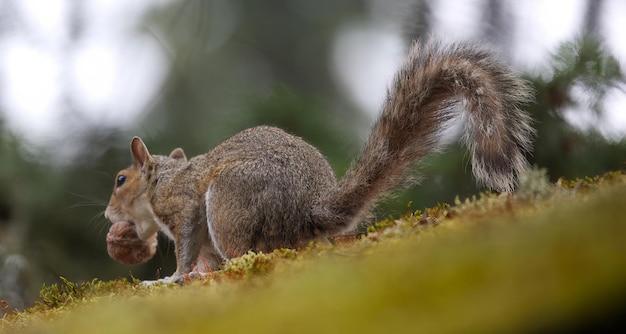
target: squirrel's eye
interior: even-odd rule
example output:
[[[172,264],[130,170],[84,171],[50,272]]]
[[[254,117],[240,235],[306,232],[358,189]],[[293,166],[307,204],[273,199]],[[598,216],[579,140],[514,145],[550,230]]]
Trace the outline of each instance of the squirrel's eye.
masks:
[[[119,175],[116,180],[116,186],[118,187],[122,186],[125,182],[126,180],[126,176],[122,175]]]

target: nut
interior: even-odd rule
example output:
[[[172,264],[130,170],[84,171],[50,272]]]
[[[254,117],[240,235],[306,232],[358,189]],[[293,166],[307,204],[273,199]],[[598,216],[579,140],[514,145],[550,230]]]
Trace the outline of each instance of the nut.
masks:
[[[132,265],[145,263],[155,255],[157,243],[157,232],[146,240],[141,240],[137,234],[133,223],[126,221],[120,221],[113,224],[110,228],[106,238],[107,244],[107,249],[109,256],[118,262],[128,265]]]

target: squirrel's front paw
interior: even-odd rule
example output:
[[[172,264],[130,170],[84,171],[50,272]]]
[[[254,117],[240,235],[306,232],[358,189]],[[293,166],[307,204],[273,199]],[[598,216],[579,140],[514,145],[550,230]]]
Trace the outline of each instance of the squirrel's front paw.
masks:
[[[151,280],[141,281],[142,285],[147,286],[161,285],[176,284],[181,284],[185,281],[184,280],[183,276],[176,273],[168,277],[163,278],[156,280]]]

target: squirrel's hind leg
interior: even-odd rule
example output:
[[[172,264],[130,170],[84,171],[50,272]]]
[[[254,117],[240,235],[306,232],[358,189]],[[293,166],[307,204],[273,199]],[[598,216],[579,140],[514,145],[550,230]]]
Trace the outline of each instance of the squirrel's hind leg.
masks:
[[[211,184],[205,194],[205,204],[209,237],[218,261],[223,262],[231,258],[237,257],[246,253],[251,247],[249,240],[250,232],[245,230],[246,222],[252,218],[246,210],[234,199],[230,198],[220,189]]]
[[[279,163],[270,159],[261,159],[250,162],[244,161],[222,172],[213,179],[205,194],[205,205],[210,238],[218,254],[225,260],[244,255],[249,251],[262,252],[270,252],[278,248],[295,248],[317,237],[311,223],[311,200],[315,197],[311,190],[303,185],[308,181],[301,175],[302,171],[288,165],[291,160]]]
[[[220,270],[224,262],[222,258],[218,255],[217,251],[213,246],[211,241],[210,241],[202,247],[198,258],[192,272],[203,273],[207,273]]]

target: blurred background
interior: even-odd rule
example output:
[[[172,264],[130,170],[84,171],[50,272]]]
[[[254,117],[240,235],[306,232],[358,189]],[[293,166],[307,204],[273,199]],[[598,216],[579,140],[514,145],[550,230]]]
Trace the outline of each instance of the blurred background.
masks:
[[[102,216],[117,171],[131,162],[127,146],[132,135],[141,135],[152,152],[164,154],[181,145],[189,156],[200,154],[241,129],[262,124],[279,126],[317,146],[327,156],[338,175],[342,175],[368,134],[370,125],[378,113],[388,85],[413,39],[433,36],[447,42],[467,40],[487,45],[534,84],[537,100],[528,107],[539,129],[532,164],[547,169],[550,178],[586,176],[623,168],[626,154],[626,86],[622,69],[626,64],[626,43],[622,42],[626,25],[626,1],[620,0],[395,0],[310,1],[298,0],[263,2],[222,0],[0,0],[0,297],[16,308],[30,304],[43,282],[57,282],[60,275],[72,280],[103,279],[132,276],[146,280],[173,271],[173,245],[163,238],[156,256],[146,266],[126,267],[113,262],[106,254],[105,237],[109,224]],[[377,216],[399,215],[410,207],[415,209],[477,193],[464,149],[454,143],[445,153],[429,158],[422,166],[423,183],[381,204]]]

